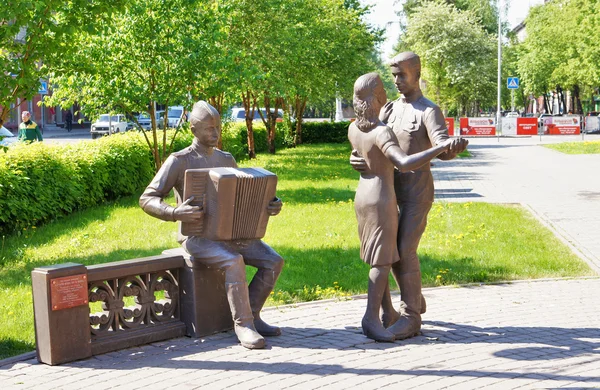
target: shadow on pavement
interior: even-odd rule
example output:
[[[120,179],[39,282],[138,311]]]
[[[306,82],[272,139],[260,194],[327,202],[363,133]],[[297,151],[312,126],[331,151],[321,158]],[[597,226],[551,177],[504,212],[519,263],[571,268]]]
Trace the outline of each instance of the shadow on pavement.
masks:
[[[588,354],[600,354],[600,328],[571,328],[549,327],[516,327],[512,326],[500,327],[483,327],[439,321],[426,321],[422,323],[435,329],[424,329],[423,335],[432,339],[438,339],[440,343],[464,344],[483,343],[506,344],[534,344],[534,346],[502,350],[494,353],[494,356],[509,359],[527,361],[563,359]],[[539,346],[540,343],[547,346]]]

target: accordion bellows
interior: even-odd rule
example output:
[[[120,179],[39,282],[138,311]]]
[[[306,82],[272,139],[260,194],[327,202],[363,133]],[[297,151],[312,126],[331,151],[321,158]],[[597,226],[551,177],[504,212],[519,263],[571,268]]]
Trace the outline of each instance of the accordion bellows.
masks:
[[[202,223],[180,223],[181,234],[185,236],[197,236],[213,240],[261,239],[265,235],[269,217],[267,210],[268,205],[275,197],[276,192],[277,176],[273,173],[261,168],[207,168],[203,169],[189,169],[185,171],[183,197],[182,202],[194,196],[189,205],[204,207],[204,217]]]

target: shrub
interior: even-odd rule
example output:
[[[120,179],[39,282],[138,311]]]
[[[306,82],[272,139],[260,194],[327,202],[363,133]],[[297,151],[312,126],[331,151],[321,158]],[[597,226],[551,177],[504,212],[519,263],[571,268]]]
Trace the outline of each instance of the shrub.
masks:
[[[6,234],[52,220],[77,210],[138,192],[148,184],[154,175],[154,170],[149,150],[143,138],[138,133],[128,133],[101,138],[94,142],[83,142],[67,145],[51,145],[43,143],[36,143],[29,145],[15,145],[5,153],[0,154],[0,234]]]
[[[325,143],[344,143],[348,141],[347,135],[350,122],[331,122],[304,122],[302,125],[302,142],[306,144]]]

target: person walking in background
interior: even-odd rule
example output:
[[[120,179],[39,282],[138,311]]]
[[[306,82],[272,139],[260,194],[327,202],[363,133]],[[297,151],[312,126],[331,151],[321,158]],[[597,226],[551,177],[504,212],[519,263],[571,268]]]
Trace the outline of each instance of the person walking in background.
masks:
[[[31,114],[27,111],[22,111],[22,122],[19,126],[18,136],[18,140],[21,141],[33,142],[34,141],[43,141],[43,138],[38,126],[35,122],[31,120]]]
[[[70,110],[66,112],[65,119],[66,128],[69,133],[72,129],[72,126],[73,116]]]

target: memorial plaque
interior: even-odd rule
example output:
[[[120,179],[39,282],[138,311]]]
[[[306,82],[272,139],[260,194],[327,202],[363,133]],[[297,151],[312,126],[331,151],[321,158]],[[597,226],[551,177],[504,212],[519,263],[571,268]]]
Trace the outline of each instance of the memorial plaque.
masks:
[[[60,310],[82,305],[88,304],[88,292],[87,275],[75,275],[66,277],[56,278],[51,280],[51,303],[53,311]]]

